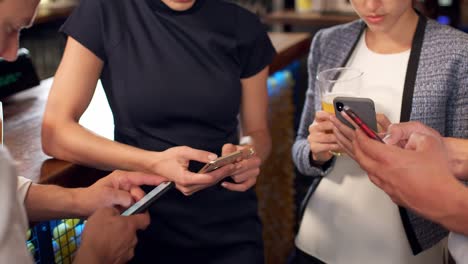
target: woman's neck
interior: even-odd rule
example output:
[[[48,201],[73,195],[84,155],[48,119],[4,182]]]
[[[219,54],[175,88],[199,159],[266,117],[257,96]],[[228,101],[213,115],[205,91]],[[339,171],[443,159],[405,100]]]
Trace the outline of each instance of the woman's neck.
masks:
[[[393,26],[387,31],[381,32],[373,31],[368,27],[366,30],[365,40],[368,48],[376,53],[387,54],[397,53],[405,51],[411,48],[414,35],[418,22],[419,17],[417,13],[412,9],[407,12],[403,14]]]

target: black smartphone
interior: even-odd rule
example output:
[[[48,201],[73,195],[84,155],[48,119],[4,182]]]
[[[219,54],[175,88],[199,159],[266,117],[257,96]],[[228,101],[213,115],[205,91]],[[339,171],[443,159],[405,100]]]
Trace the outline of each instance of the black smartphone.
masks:
[[[127,216],[136,214],[141,213],[145,211],[160,197],[166,192],[172,188],[176,185],[172,182],[165,182],[160,184],[148,193],[140,200],[134,204],[122,213],[120,214],[123,216]]]
[[[367,136],[373,139],[385,144],[383,140],[378,136],[376,132],[369,127],[350,107],[346,105],[345,104],[342,111],[344,111],[359,127]]]
[[[377,132],[377,122],[376,117],[375,106],[373,100],[369,98],[349,97],[336,97],[333,101],[335,112],[336,117],[343,123],[349,127],[353,129],[355,128],[339,113],[344,110],[343,109],[345,105],[352,109],[356,115],[358,115],[361,119],[367,126]]]

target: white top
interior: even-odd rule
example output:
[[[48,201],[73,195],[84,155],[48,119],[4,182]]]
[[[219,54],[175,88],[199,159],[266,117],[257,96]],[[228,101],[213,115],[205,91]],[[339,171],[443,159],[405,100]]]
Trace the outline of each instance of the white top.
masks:
[[[330,173],[324,177],[308,203],[302,221],[296,241],[296,246],[303,251],[328,263],[386,263],[393,264],[442,263],[442,247],[435,247],[416,256],[413,255],[403,227],[398,208],[384,192],[371,183],[367,175],[356,162],[346,155],[338,157],[334,166]],[[386,55],[374,53],[366,47],[364,33],[346,66],[359,69],[364,72],[359,96],[371,98],[376,103],[376,112],[385,114],[393,122],[399,122],[403,90],[406,72],[410,51]]]
[[[17,178],[17,193],[18,199],[21,203],[23,206],[26,196],[26,195],[32,183],[32,181],[26,178],[19,176]]]
[[[33,263],[32,257],[26,247],[26,233],[28,226],[27,218],[24,206],[24,198],[32,181],[17,177],[13,162],[6,148],[0,147],[0,208],[2,208],[2,212],[0,215],[0,263],[28,264]]]
[[[468,237],[457,233],[452,232],[449,234],[448,243],[448,248],[452,256],[456,262],[458,264],[467,264],[468,262]]]

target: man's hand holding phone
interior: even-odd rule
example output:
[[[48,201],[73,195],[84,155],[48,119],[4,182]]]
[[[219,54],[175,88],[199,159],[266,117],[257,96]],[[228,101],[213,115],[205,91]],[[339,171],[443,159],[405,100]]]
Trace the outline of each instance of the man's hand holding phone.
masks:
[[[255,185],[260,171],[261,159],[256,155],[255,151],[252,146],[246,145],[241,145],[225,144],[222,149],[222,156],[228,155],[237,151],[241,151],[242,154],[239,160],[233,164],[234,168],[232,172],[228,176],[230,175],[234,182],[234,183],[226,181],[222,182],[222,186],[227,189],[233,191],[243,192],[249,189]]]
[[[156,186],[168,179],[160,176],[137,172],[116,170],[106,176],[100,179],[90,186],[86,188],[81,188],[71,189],[73,194],[74,200],[78,201],[76,207],[80,213],[79,215],[83,217],[87,217],[96,211],[97,209],[107,207],[115,207],[120,210],[121,210],[130,206],[136,201],[140,200],[145,195],[144,191],[139,187],[142,185],[152,185]]]
[[[137,244],[137,231],[146,229],[150,222],[150,217],[148,213],[129,216],[121,216],[118,210],[111,207],[98,209],[88,220],[82,236],[82,244],[77,253],[73,263],[126,263],[132,259],[134,255],[134,250]]]
[[[353,142],[356,160],[362,169],[367,172],[370,180],[377,186],[387,193],[395,203],[414,210],[418,213],[437,222],[453,218],[453,214],[449,213],[450,209],[445,200],[439,198],[448,196],[455,197],[467,188],[457,180],[452,173],[449,158],[449,154],[442,137],[430,131],[410,128],[409,133],[400,139],[407,137],[407,142],[403,148],[397,145],[383,144],[371,139],[361,131],[357,131],[355,140]],[[446,224],[455,223],[451,221],[445,221]],[[405,129],[401,127],[402,123],[394,126]]]

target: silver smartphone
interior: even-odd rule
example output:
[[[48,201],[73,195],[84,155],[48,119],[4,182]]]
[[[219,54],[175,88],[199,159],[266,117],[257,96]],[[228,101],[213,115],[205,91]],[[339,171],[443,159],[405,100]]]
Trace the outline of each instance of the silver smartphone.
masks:
[[[145,211],[160,197],[174,186],[174,182],[165,182],[160,184],[148,193],[140,200],[134,204],[126,210],[120,215],[124,216],[128,216],[144,212]]]

